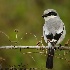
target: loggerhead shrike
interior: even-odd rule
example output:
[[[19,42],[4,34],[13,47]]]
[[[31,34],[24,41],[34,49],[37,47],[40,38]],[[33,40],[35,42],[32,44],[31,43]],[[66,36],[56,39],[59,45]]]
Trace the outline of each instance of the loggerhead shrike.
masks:
[[[43,34],[45,42],[48,44],[48,54],[46,64],[46,68],[51,69],[53,68],[53,61],[54,51],[54,47],[56,47],[56,45],[60,43],[65,37],[66,32],[64,23],[63,23],[58,14],[56,11],[57,10],[51,9],[47,9],[49,10],[45,10],[42,16],[44,18],[45,22],[44,26],[43,27]]]

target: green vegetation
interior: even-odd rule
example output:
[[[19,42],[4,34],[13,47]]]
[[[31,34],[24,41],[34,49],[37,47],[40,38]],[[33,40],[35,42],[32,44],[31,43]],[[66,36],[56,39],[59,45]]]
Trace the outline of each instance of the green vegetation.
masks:
[[[36,41],[37,42],[34,36],[29,34],[26,35],[26,31],[28,33],[32,33],[36,35],[38,39],[38,41],[39,41],[42,35],[42,28],[44,24],[44,19],[43,21],[42,15],[44,10],[50,8],[55,9],[59,14],[59,15],[65,24],[66,28],[66,33],[67,33],[65,38],[63,42],[62,43],[63,46],[64,44],[70,37],[69,38],[70,32],[70,14],[69,16],[70,12],[70,1],[68,0],[57,0],[59,1],[55,0],[0,0],[0,31],[2,31],[6,33],[10,38],[10,40],[14,41],[15,39],[16,41],[15,34],[14,30],[17,29],[19,30],[18,35],[18,39],[19,43],[16,45],[36,45]],[[32,59],[29,55],[29,54],[25,54],[26,55],[21,54],[18,49],[14,50],[0,50],[0,57],[6,58],[4,59],[7,61],[3,61],[2,65],[5,67],[10,65],[14,65],[18,66],[17,65],[22,63],[24,64],[28,64],[27,68],[35,67],[39,68],[43,68],[43,67],[45,68],[45,64],[46,58],[44,55],[36,54],[30,54],[31,55],[34,57],[35,61],[35,63]],[[61,60],[56,58],[54,60],[54,68],[51,70],[70,70],[70,66],[68,66],[68,64],[65,60]],[[15,45],[12,43],[10,43],[8,39],[4,34],[0,33],[0,46],[7,45]],[[22,52],[35,51],[37,50],[22,50]],[[57,53],[64,54],[61,51]],[[69,58],[70,60],[70,57],[68,56],[70,53],[68,55],[67,53],[67,58]],[[22,41],[21,38],[21,37],[23,37]],[[47,70],[45,69],[43,69],[43,70]]]

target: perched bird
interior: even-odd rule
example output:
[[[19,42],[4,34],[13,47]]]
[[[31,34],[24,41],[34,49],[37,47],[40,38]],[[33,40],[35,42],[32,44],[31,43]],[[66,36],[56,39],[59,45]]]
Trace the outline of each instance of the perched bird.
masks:
[[[46,68],[51,69],[53,68],[53,62],[54,50],[54,46],[55,48],[57,44],[60,44],[61,40],[62,42],[65,37],[66,32],[64,23],[63,23],[58,14],[56,11],[57,10],[52,9],[48,9],[46,10],[45,10],[42,16],[44,18],[45,22],[44,26],[43,27],[43,34],[45,42],[48,44],[48,54],[46,64]]]

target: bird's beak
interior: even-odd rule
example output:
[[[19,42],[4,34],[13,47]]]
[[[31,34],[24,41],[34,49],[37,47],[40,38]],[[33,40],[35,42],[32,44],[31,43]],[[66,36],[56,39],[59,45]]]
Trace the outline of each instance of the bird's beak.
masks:
[[[44,14],[42,16],[44,19]]]

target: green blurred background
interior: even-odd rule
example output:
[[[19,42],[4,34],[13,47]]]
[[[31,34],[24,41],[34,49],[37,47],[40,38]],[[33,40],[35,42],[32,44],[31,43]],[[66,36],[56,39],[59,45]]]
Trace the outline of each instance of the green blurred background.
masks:
[[[42,33],[42,29],[44,24],[44,19],[42,17],[43,12],[46,8],[47,9],[51,8],[56,10],[59,14],[59,15],[65,24],[66,28],[66,36],[63,42],[62,43],[63,46],[65,42],[69,39],[70,31],[70,23],[69,25],[70,19],[70,1],[68,0],[0,0],[0,31],[2,31],[9,36],[9,37],[11,41],[15,41],[16,40],[15,35],[17,34],[13,31],[16,29],[20,30],[19,31],[18,33],[18,37],[17,41],[19,42],[18,44],[12,43],[11,43],[7,37],[7,36],[2,33],[0,33],[0,46],[13,45],[36,45],[37,40],[36,40],[34,36],[29,34],[30,33],[32,33],[36,35],[38,39],[38,41],[40,40],[43,32]],[[25,63],[26,67],[26,68],[30,68],[32,67],[37,68],[41,68],[42,70],[46,70],[45,66],[46,58],[44,53],[43,55],[37,54],[29,54],[31,55],[27,54],[23,55],[22,53],[25,52],[32,51],[30,52],[34,51],[38,51],[38,52],[41,50],[34,50],[36,49],[30,50],[32,49],[24,50],[26,49],[22,50],[22,52],[21,54],[19,50],[19,49],[12,50],[14,49],[9,50],[3,49],[5,50],[1,49],[0,50],[0,57],[4,58],[6,60],[4,61],[0,60],[0,64],[1,63],[3,67],[9,67],[9,65],[15,65],[17,66],[22,63],[24,65]],[[69,66],[67,61],[58,59],[54,57],[54,68],[51,70],[70,70],[70,66]],[[70,53],[64,56],[68,58],[66,59],[70,59]],[[64,51],[56,51],[56,53],[60,53],[62,55]],[[34,62],[31,56],[33,56],[35,60]],[[63,56],[60,56],[56,55],[56,56],[61,57]],[[21,41],[22,36],[23,38]],[[45,42],[44,45],[46,45]],[[25,34],[28,33],[27,35]]]

